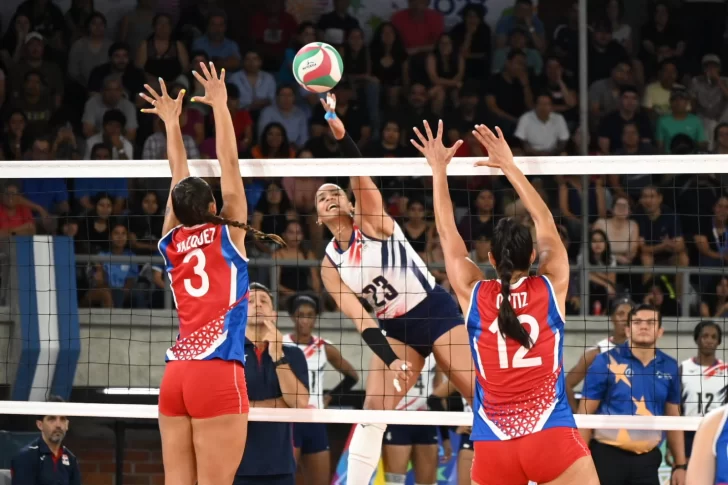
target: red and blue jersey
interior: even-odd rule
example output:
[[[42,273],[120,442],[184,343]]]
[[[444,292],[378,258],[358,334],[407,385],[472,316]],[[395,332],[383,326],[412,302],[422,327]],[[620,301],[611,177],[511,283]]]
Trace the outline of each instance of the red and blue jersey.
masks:
[[[725,425],[728,417],[728,406],[723,406],[712,412],[718,412],[722,414],[718,428],[715,435],[713,446],[713,453],[715,457],[715,485],[728,485],[728,427]]]
[[[165,260],[165,266],[178,313],[180,328],[176,343],[166,352],[166,360],[206,360],[215,358],[245,362],[244,342],[248,311],[248,299],[249,285],[248,262],[231,240],[228,227],[224,225],[203,224],[191,227],[177,226],[160,240],[159,249]]]
[[[515,340],[502,336],[498,328],[498,311],[502,301],[500,280],[479,281],[474,287],[466,319],[472,354],[476,369],[476,388],[473,404],[474,420],[471,437],[472,441],[488,441],[507,440],[524,436],[553,427],[576,427],[573,415],[567,400],[563,370],[563,350],[564,318],[560,310],[550,281],[544,275],[523,278],[511,286],[510,301],[520,322],[528,332],[533,343],[530,349],[523,347]]]

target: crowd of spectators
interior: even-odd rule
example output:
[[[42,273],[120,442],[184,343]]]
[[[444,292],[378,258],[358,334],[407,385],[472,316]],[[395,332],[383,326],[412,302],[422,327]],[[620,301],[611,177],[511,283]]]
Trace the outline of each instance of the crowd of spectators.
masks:
[[[622,0],[589,1],[589,134],[579,130],[577,1],[560,24],[545,25],[530,0],[516,0],[491,27],[480,4],[466,4],[461,21],[447,32],[443,16],[422,0],[412,0],[368,36],[349,12],[349,0],[334,0],[334,9],[313,22],[300,22],[285,9],[285,0],[269,0],[251,18],[245,42],[230,39],[228,15],[212,0],[202,0],[180,14],[158,9],[155,0],[141,0],[121,21],[112,40],[105,16],[94,10],[93,0],[74,0],[66,13],[48,0],[24,0],[0,38],[0,104],[4,128],[0,137],[0,160],[122,160],[166,158],[166,139],[159,119],[139,113],[144,83],[156,87],[162,78],[173,95],[185,88],[187,99],[203,93],[191,72],[202,60],[227,69],[229,103],[241,158],[338,158],[338,148],[325,123],[319,98],[296,85],[290,68],[298,48],[319,39],[340,49],[346,74],[335,90],[338,114],[366,157],[416,157],[408,141],[413,126],[443,118],[449,140],[465,139],[458,156],[487,156],[469,132],[475,123],[501,126],[517,155],[576,155],[583,137],[589,137],[590,153],[605,155],[687,154],[706,150],[728,154],[728,79],[720,74],[727,2],[684,2],[682,15],[668,2],[641,2],[650,13],[644,26],[626,24]],[[581,176],[538,177],[533,180],[554,211],[574,261],[600,266],[725,266],[728,256],[728,198],[720,175],[616,175],[591,177],[587,188]],[[75,238],[77,254],[154,255],[161,230],[161,215],[169,187],[165,179],[6,179],[0,214],[0,235],[64,234]],[[249,254],[281,260],[319,260],[329,235],[315,222],[314,191],[326,178],[245,179],[252,226],[286,239],[286,249],[251,240]],[[606,270],[588,275],[590,295],[580,295],[576,276],[568,311],[601,314],[613,298],[627,294],[658,306],[665,315],[679,314],[682,293],[698,290],[693,312],[709,317],[727,313],[728,281],[717,276],[693,276],[688,287],[673,274],[614,274]],[[478,262],[485,264],[494,225],[501,216],[517,216],[532,224],[503,177],[452,177],[451,185],[460,230]],[[83,305],[160,307],[164,281],[160,266],[106,263],[78,270]],[[432,220],[428,177],[378,178],[389,213],[398,218],[413,246],[429,262],[443,262]],[[212,116],[206,106],[185,102],[180,122],[189,159],[216,158]],[[278,265],[276,285],[282,295],[321,289],[317,267]],[[585,220],[591,226],[589,245],[581,240]],[[433,270],[439,282],[447,286],[446,272]],[[256,279],[271,284],[265,267]],[[587,218],[582,213],[582,199],[589,198]]]

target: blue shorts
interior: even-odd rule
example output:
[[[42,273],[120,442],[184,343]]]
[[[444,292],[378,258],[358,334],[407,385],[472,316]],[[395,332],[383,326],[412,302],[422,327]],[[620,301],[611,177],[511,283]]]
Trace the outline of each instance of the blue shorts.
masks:
[[[300,448],[302,455],[313,454],[329,450],[329,443],[326,424],[320,423],[295,423],[293,426],[293,436],[294,448]]]
[[[469,434],[462,434],[461,433],[460,438],[459,450],[465,450],[474,451],[473,444]]]
[[[384,436],[383,445],[405,446],[412,445],[438,445],[438,429],[436,426],[422,425],[388,425]]]
[[[694,440],[696,433],[695,431],[685,431],[684,434],[685,449],[685,453],[687,458],[690,458]]]
[[[456,326],[464,324],[463,317],[453,297],[437,284],[426,298],[406,314],[396,318],[379,320],[380,327],[386,332],[386,336],[393,338],[411,347],[426,359],[432,352],[432,348],[436,340]]]

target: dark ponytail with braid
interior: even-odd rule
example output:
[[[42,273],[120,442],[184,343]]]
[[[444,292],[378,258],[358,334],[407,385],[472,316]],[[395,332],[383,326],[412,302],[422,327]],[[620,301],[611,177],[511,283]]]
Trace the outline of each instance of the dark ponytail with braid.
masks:
[[[501,290],[502,300],[499,307],[498,322],[499,330],[502,336],[512,338],[526,348],[531,348],[532,344],[529,334],[519,321],[509,298],[511,294],[511,279],[514,271],[522,271],[527,272],[530,268],[533,245],[532,237],[528,228],[513,218],[500,219],[496,227],[492,243],[493,256],[496,262],[496,270],[501,281]]]
[[[224,218],[209,212],[209,205],[214,202],[214,196],[211,188],[202,178],[189,176],[179,181],[172,190],[172,206],[176,217],[183,226],[192,226],[205,223],[217,225],[226,225],[242,229],[249,232],[257,239],[267,239],[285,247],[283,239],[277,235],[264,233],[245,223]]]

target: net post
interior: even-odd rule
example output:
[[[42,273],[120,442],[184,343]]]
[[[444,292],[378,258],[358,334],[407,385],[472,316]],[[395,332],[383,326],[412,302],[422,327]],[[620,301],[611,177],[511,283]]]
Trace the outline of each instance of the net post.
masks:
[[[589,223],[589,219],[590,175],[584,175],[581,177],[583,186],[581,200],[582,208],[581,223],[581,254],[582,254],[580,271],[581,277],[579,282],[582,301],[580,308],[580,314],[585,318],[589,313],[587,309],[589,305],[589,290],[588,277],[590,273],[589,247],[589,236],[590,232]]]
[[[580,150],[582,155],[588,155],[588,148],[589,140],[588,136],[589,132],[588,118],[589,114],[588,108],[589,104],[588,93],[588,27],[587,0],[579,0],[578,5],[579,12],[578,21],[579,51],[579,105],[581,137]]]

